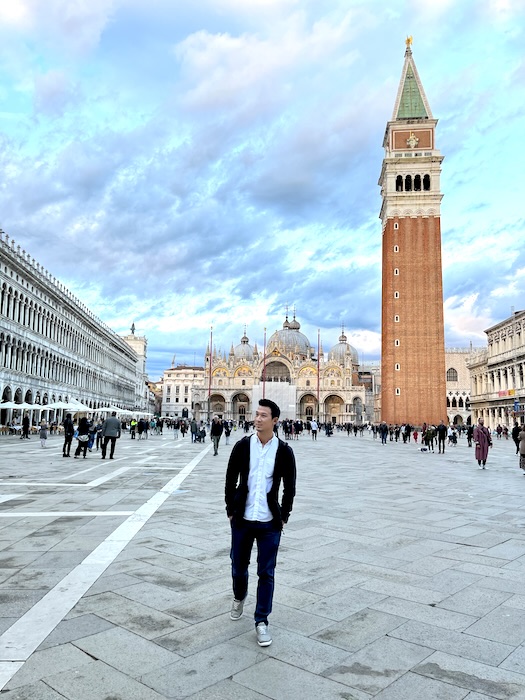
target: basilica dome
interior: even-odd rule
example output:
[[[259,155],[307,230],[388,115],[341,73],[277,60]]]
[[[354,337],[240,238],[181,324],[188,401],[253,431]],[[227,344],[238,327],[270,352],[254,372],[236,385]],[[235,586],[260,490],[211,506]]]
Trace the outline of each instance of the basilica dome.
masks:
[[[300,324],[295,317],[290,323],[287,316],[282,329],[273,333],[269,340],[267,350],[269,353],[275,350],[285,354],[299,355],[308,359],[311,355],[311,348],[309,340],[304,334],[300,332]]]
[[[253,360],[254,351],[253,347],[249,344],[249,340],[245,333],[241,339],[241,343],[236,346],[233,350],[233,353],[236,360],[244,360],[249,361]]]
[[[329,360],[333,360],[339,363],[343,363],[348,352],[351,354],[353,364],[358,364],[358,353],[356,349],[347,342],[347,337],[343,331],[337,344],[332,347],[329,353]]]

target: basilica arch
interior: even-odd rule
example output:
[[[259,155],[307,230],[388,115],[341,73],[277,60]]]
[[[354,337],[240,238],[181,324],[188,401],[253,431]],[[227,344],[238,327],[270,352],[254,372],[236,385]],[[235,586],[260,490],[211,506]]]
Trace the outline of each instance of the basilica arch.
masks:
[[[318,412],[318,405],[316,397],[311,393],[306,393],[300,398],[299,407],[299,418],[304,421],[311,420],[317,418]]]
[[[221,418],[225,418],[226,401],[223,395],[215,393],[210,396],[209,402],[210,412],[210,419],[216,414]]]
[[[269,360],[266,365],[266,367],[261,369],[261,377],[264,372],[264,380],[267,382],[286,382],[291,383],[291,372],[287,362],[281,360]]]
[[[234,421],[243,422],[251,416],[251,406],[249,397],[244,393],[237,393],[232,396],[231,406],[232,410],[232,417]]]
[[[342,397],[335,394],[331,394],[324,399],[324,418],[325,422],[338,423],[344,422],[344,401]]]

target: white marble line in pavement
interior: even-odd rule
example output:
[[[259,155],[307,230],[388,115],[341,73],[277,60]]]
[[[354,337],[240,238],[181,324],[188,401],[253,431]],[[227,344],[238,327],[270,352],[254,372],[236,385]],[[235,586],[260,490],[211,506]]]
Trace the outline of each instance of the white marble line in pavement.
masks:
[[[23,666],[24,662],[0,662],[0,688],[3,688],[20,669]]]
[[[198,454],[174,477],[160,490],[121,524],[90,554],[26,613],[0,636],[0,690],[5,686],[22,665],[102,574],[160,507],[180,486],[209,451],[211,444]]]
[[[149,464],[139,467],[130,467],[129,470],[139,470],[146,474],[145,469],[149,471],[153,470],[158,471],[170,471],[179,470],[179,466],[166,467],[158,466],[158,463],[154,464]]]
[[[98,517],[111,516],[128,516],[134,513],[134,511],[75,511],[59,511],[55,512],[51,511],[43,512],[23,512],[13,511],[9,513],[4,513],[0,512],[0,518],[38,517],[90,517],[94,516]]]
[[[63,488],[74,486],[84,487],[87,485],[84,483],[79,483],[77,482],[69,483],[37,482],[32,482],[13,480],[7,480],[0,482],[0,486],[4,488],[9,485],[18,486],[20,485],[34,487],[65,487]]]
[[[132,467],[122,467],[116,470],[87,483],[86,486],[90,488],[100,485],[110,480],[115,477],[128,471]]]
[[[99,461],[96,465],[76,472],[64,477],[64,480],[67,480],[96,469],[102,468],[106,466],[106,464],[102,465]]]
[[[10,500],[22,497],[22,494],[14,494],[6,495],[8,494],[4,495],[0,495],[0,503],[3,503]]]

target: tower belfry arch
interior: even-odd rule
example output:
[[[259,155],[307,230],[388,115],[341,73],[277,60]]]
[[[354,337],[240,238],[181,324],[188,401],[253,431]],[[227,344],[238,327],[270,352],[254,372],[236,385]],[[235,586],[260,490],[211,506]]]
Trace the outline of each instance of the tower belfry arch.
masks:
[[[387,123],[383,144],[385,151],[379,182],[382,199],[380,215],[382,223],[382,291],[381,418],[389,423],[408,423],[417,425],[426,422],[434,423],[446,418],[446,397],[440,211],[441,202],[440,179],[442,156],[435,143],[436,120],[433,116],[414,61],[410,36],[407,40],[403,69],[391,120]]]

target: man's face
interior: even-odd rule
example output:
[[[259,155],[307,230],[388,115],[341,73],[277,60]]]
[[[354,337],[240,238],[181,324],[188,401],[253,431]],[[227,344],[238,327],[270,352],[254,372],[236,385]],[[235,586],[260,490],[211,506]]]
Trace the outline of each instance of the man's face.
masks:
[[[273,431],[273,427],[277,422],[278,418],[272,418],[271,411],[270,407],[262,406],[258,406],[255,415],[254,426],[257,432],[267,433]]]
[[[484,424],[484,419],[480,418],[478,422],[479,422],[479,424],[483,426]]]

